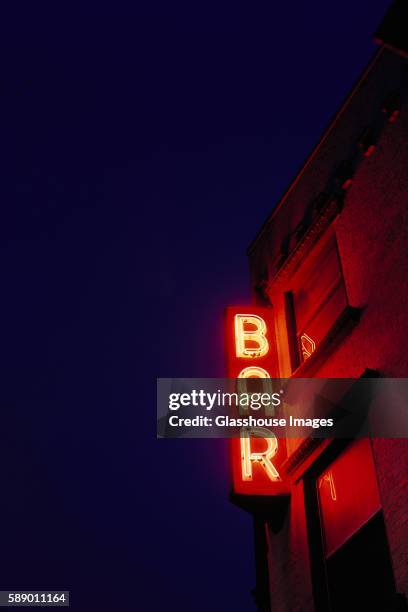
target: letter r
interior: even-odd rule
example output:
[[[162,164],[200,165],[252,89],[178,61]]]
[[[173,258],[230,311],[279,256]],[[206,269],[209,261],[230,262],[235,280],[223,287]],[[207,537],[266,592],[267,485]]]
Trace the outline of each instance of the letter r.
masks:
[[[276,455],[278,448],[278,441],[274,433],[268,429],[263,427],[255,427],[253,428],[242,428],[240,434],[242,478],[245,481],[252,481],[253,477],[252,466],[254,462],[259,463],[265,471],[270,480],[275,482],[281,480],[280,474],[270,459]],[[267,444],[266,450],[262,452],[251,452],[251,437],[259,437],[264,439]]]

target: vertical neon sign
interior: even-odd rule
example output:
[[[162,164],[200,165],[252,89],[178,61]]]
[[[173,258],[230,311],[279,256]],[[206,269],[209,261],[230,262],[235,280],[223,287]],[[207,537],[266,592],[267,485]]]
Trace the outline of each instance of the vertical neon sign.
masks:
[[[253,378],[266,379],[262,391],[271,392],[271,383],[269,379],[278,377],[277,356],[272,309],[256,307],[227,307],[226,312],[226,342],[227,370],[229,378],[246,379]],[[241,428],[240,438],[231,440],[231,460],[234,492],[238,494],[253,495],[279,495],[288,493],[281,466],[286,454],[285,440],[276,438],[273,432],[263,427]],[[243,379],[237,386],[239,391],[246,392],[245,384]]]

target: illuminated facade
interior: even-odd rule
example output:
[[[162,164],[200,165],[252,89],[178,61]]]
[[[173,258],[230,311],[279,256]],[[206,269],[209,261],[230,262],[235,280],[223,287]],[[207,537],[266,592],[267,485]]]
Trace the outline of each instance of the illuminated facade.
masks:
[[[408,108],[407,15],[405,1],[395,4],[376,35],[380,45],[376,55],[248,250],[255,307],[229,312],[226,323],[235,331],[235,360],[231,360],[229,376],[260,377],[310,377],[357,378],[369,376],[408,377]],[[346,610],[407,611],[408,577],[408,440],[379,439],[347,441],[287,440],[282,469],[278,461],[281,440],[270,439],[261,451],[254,446],[256,433],[232,442],[234,487],[241,477],[241,489],[234,501],[254,515],[257,583],[254,596],[261,612],[342,612]],[[253,476],[253,461],[265,467],[262,483]]]

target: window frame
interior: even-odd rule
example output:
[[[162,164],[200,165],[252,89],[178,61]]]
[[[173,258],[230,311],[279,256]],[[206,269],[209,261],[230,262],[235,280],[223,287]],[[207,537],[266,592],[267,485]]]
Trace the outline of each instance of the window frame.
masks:
[[[326,354],[328,349],[335,337],[339,340],[341,330],[347,331],[349,322],[354,323],[359,320],[360,310],[351,306],[349,301],[348,292],[336,235],[332,225],[320,238],[314,246],[300,262],[283,288],[283,292],[287,341],[287,345],[292,376],[304,375],[305,371],[315,366]],[[344,307],[328,329],[311,355],[307,359],[302,359],[299,337],[300,332],[297,328],[294,298],[294,293],[300,285],[300,278],[310,273],[324,250],[332,241],[335,249],[340,278],[333,280],[316,309],[308,318],[308,322],[315,320],[319,312],[324,307],[340,285],[344,293],[345,303]]]
[[[325,550],[323,518],[321,514],[318,489],[318,479],[330,466],[333,462],[355,442],[356,438],[350,438],[333,440],[317,457],[301,476],[303,481],[304,503],[311,575],[313,596],[316,612],[331,612],[328,567],[329,557],[327,557]],[[385,522],[382,506],[372,518],[379,514]],[[373,448],[370,440],[371,453],[373,453]],[[363,524],[360,529],[367,525],[369,521]],[[386,543],[389,548],[388,538]]]

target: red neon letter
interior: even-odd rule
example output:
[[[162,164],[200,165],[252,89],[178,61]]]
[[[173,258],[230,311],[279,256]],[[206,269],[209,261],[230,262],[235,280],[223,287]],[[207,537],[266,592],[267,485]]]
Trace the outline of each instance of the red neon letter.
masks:
[[[268,341],[266,337],[266,325],[264,320],[260,317],[256,315],[240,314],[236,314],[234,318],[235,324],[235,334],[236,356],[240,358],[250,358],[261,357],[268,353],[269,347]],[[251,331],[245,330],[245,325],[250,325],[255,327],[255,330]],[[247,347],[247,342],[251,342],[256,344],[256,347]]]
[[[266,379],[270,378],[270,376],[268,372],[263,368],[256,366],[250,366],[245,368],[239,373],[238,378],[266,378]]]
[[[242,478],[245,481],[251,481],[253,477],[252,470],[252,465],[255,461],[262,466],[270,480],[275,482],[281,480],[279,473],[270,459],[277,453],[278,447],[278,440],[271,430],[261,427],[253,428],[242,428],[240,433]],[[268,448],[263,452],[252,452],[250,437],[257,437],[264,438]]]

